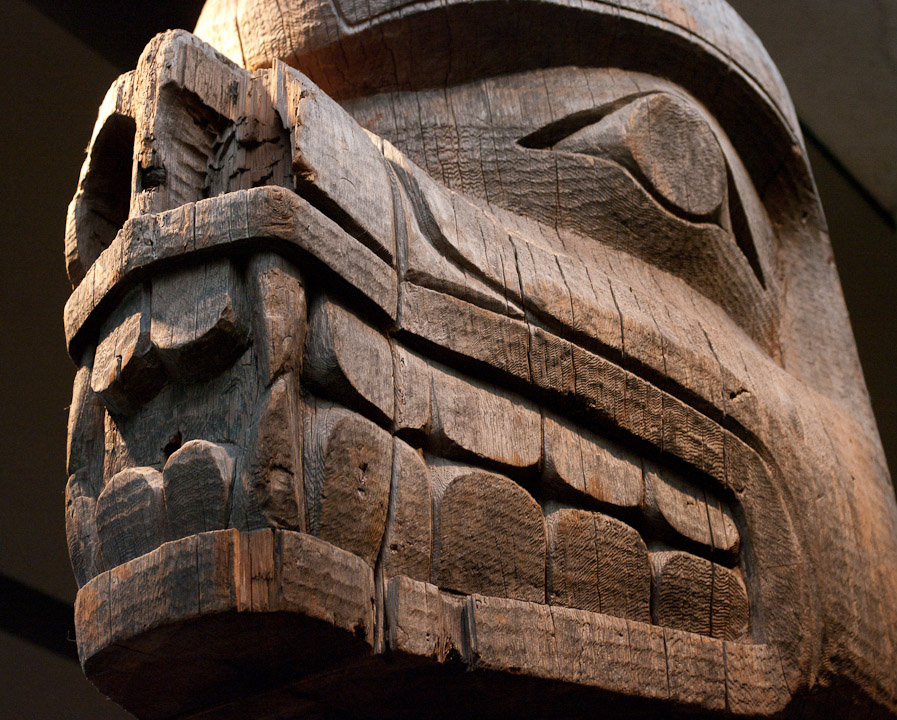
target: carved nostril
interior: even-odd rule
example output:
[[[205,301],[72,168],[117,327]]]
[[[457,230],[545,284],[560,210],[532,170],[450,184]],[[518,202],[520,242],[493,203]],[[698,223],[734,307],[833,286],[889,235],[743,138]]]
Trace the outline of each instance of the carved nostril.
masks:
[[[164,185],[167,178],[167,172],[164,166],[153,166],[145,167],[141,165],[138,167],[139,189],[143,190],[150,189]]]
[[[129,216],[131,192],[131,176],[136,128],[134,119],[114,112],[107,119],[91,146],[81,187],[71,206],[67,226],[67,270],[73,286],[77,284],[100,254],[112,241]]]
[[[181,448],[182,444],[182,436],[179,430],[177,430],[166,445],[164,446],[163,451],[166,462],[175,452]]]

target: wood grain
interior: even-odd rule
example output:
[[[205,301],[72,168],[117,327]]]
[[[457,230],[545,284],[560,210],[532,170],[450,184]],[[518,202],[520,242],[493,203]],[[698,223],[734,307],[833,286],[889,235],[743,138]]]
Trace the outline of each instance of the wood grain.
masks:
[[[197,533],[225,528],[235,469],[236,448],[201,440],[191,440],[174,452],[168,459],[162,471],[162,478],[169,531],[172,539],[188,537]]]
[[[643,622],[651,622],[651,567],[648,560],[648,551],[637,531],[620,521],[602,514],[551,505],[545,508],[548,533],[548,567],[547,572],[548,602],[553,605],[561,605]]]
[[[308,338],[305,350],[303,381],[320,394],[359,408],[382,423],[388,423],[394,416],[394,391],[392,350],[388,339],[357,316],[325,296],[321,296],[311,309]]]
[[[229,260],[220,260],[197,267],[162,275],[154,279],[152,285],[152,314],[150,338],[166,368],[176,379],[189,381],[208,378],[218,374],[240,356],[247,346],[249,327],[244,286],[235,268]]]
[[[304,480],[309,532],[335,545],[358,555],[373,566],[378,554],[386,525],[392,468],[392,442],[389,434],[358,414],[317,399],[307,404],[304,434]]]
[[[168,539],[167,517],[162,474],[154,468],[135,468],[118,473],[107,483],[96,502],[96,531],[105,565],[111,568],[143,555],[158,547]],[[176,524],[175,531],[181,529]]]
[[[454,479],[446,489],[440,501],[438,539],[440,549],[438,571],[438,585],[464,593],[480,593],[536,602],[545,602],[546,529],[540,508],[529,494],[513,481],[501,476],[479,472],[462,475]]]

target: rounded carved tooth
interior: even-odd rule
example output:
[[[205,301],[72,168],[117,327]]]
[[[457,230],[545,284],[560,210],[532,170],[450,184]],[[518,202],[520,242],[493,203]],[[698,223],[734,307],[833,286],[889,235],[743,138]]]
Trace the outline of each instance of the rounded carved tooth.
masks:
[[[645,461],[645,512],[650,521],[663,527],[670,528],[680,535],[696,543],[731,554],[737,551],[740,544],[740,537],[731,512],[727,504],[710,492],[685,479],[677,473]]]
[[[186,443],[169,457],[162,472],[170,537],[176,539],[207,531],[226,528],[228,502],[234,475],[236,448],[201,440],[193,440]]]
[[[533,403],[520,396],[470,378],[463,377],[433,364],[431,368],[432,441],[435,452],[448,456],[471,456],[514,467],[532,467],[539,462],[542,450],[541,431],[541,414]]]
[[[165,372],[155,350],[150,341],[150,294],[143,288],[136,288],[127,295],[106,320],[101,330],[91,377],[91,387],[110,411],[116,414],[130,414],[157,394],[165,383]]]
[[[112,568],[153,550],[166,540],[166,528],[165,505],[162,476],[156,468],[138,467],[124,470],[113,476],[103,489],[96,503],[96,523],[100,546],[106,566]]]
[[[490,473],[475,471],[462,474],[453,479],[441,496],[437,537],[439,557],[435,583],[441,587],[465,593],[474,593],[540,603],[545,603],[546,531],[541,508],[525,490],[510,479]]]
[[[650,554],[654,575],[654,590],[652,600],[652,615],[656,624],[672,628],[728,640],[740,639],[747,634],[749,627],[749,604],[745,586],[738,570],[729,569],[702,558],[680,551],[661,550]]]
[[[599,513],[550,505],[545,509],[548,532],[548,598],[550,603],[586,610],[643,622],[650,622],[651,572],[647,548],[637,531],[620,521]]]
[[[643,482],[641,465],[639,458],[610,441],[576,427],[565,420],[545,413],[543,423],[544,445],[544,475],[547,482],[560,490],[571,489],[600,501],[620,507],[638,507],[643,501]]]
[[[418,436],[426,434],[430,426],[430,370],[426,360],[393,341],[392,346],[395,381],[395,413],[394,424],[397,432],[406,431]]]
[[[96,499],[85,486],[80,475],[76,474],[70,477],[66,486],[65,495],[66,535],[71,563],[79,588],[105,569],[98,539],[96,523]]]
[[[249,329],[246,293],[236,269],[228,259],[220,259],[197,266],[185,268],[156,277],[152,281],[151,339],[169,373],[176,381],[188,382],[211,378],[231,366],[246,348],[249,340]]]
[[[372,565],[377,558],[386,523],[392,463],[392,438],[387,432],[362,416],[324,401],[312,400],[308,406],[308,416],[305,428],[304,476],[309,532],[343,549],[356,554]]]
[[[386,337],[353,314],[323,296],[312,308],[305,354],[303,379],[315,391],[329,395],[372,416],[379,421],[392,421],[394,410],[393,361],[389,342]]]

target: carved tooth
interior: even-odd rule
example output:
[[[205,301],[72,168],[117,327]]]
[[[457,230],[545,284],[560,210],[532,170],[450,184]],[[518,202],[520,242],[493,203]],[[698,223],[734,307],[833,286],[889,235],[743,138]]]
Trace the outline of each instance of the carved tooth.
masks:
[[[712,538],[703,490],[674,472],[645,461],[645,513],[655,522],[665,524],[688,539],[710,547],[712,543]]]
[[[550,603],[592,611],[643,622],[650,622],[651,572],[647,548],[636,530],[620,521],[602,514],[552,505],[545,508],[548,533],[548,597]]]
[[[435,554],[439,563],[434,568],[435,582],[438,586],[464,593],[475,593],[540,603],[545,603],[546,531],[541,508],[523,488],[508,478],[491,473],[459,470],[443,490],[438,485],[434,488],[439,495]],[[460,469],[446,465],[449,476]]]
[[[253,346],[263,373],[263,382],[267,386],[282,374],[301,370],[303,349],[307,328],[307,316],[306,299],[301,278],[293,265],[275,253],[262,253],[250,259],[247,274],[253,321]]]
[[[419,453],[397,437],[394,441],[393,465],[390,503],[385,535],[383,540],[382,561],[385,578],[400,575],[427,582],[430,576],[431,518],[431,494],[429,472]]]
[[[79,588],[105,569],[96,528],[96,500],[84,483],[82,475],[76,474],[69,477],[65,492],[66,537],[72,566]]]
[[[654,589],[652,601],[652,614],[656,625],[710,636],[710,630],[713,572],[712,564],[709,560],[678,551],[660,551],[650,553],[654,574]]]
[[[106,565],[111,568],[152,551],[166,540],[166,516],[162,474],[154,468],[140,467],[120,471],[106,484],[96,503],[96,523],[100,546]]]
[[[740,547],[740,535],[736,525],[729,505],[719,498],[714,496],[709,490],[705,490],[705,495],[711,534],[714,548],[729,553],[736,554]]]
[[[300,460],[301,450],[300,411],[294,376],[288,375],[278,379],[258,403],[249,446],[234,493],[233,508],[230,525],[241,530],[251,530],[266,527],[275,527],[306,531],[306,518]]]
[[[157,394],[165,382],[165,374],[155,348],[150,341],[150,293],[142,287],[137,287],[128,294],[106,320],[100,333],[91,380],[91,387],[110,411],[117,414],[130,414]]]
[[[749,630],[749,605],[745,586],[738,570],[732,570],[685,552],[661,550],[650,553],[654,576],[654,589],[652,601],[652,614],[656,624],[671,628],[729,640],[741,639]]]
[[[162,472],[169,530],[172,540],[211,530],[226,528],[228,503],[233,479],[237,450],[233,446],[217,444],[203,440],[190,440],[170,456]]]
[[[439,453],[468,455],[514,467],[529,467],[537,464],[541,455],[541,415],[534,404],[520,396],[469,378],[462,378],[445,369],[431,364],[432,392],[432,443]]]
[[[386,337],[353,314],[324,296],[313,305],[305,354],[303,379],[316,391],[333,396],[349,405],[371,414],[378,420],[388,422],[392,419],[394,411],[394,391],[392,355],[389,342]]]
[[[731,512],[727,505],[712,493],[690,482],[675,472],[645,461],[645,513],[652,522],[671,529],[688,539],[706,546],[729,553],[737,552],[740,542],[740,537]]]
[[[152,279],[152,304],[151,339],[170,374],[177,380],[186,382],[211,378],[230,366],[241,355],[249,340],[248,315],[244,288],[235,268],[228,259],[220,259],[197,266],[171,272]]]
[[[309,404],[305,433],[304,475],[309,532],[359,556],[373,566],[378,554],[386,523],[392,462],[392,439],[389,434],[362,416],[321,400],[316,400]]]
[[[428,432],[430,425],[430,376],[427,361],[418,355],[393,342],[392,346],[395,381],[395,415],[394,422],[397,433],[404,430],[420,435]]]
[[[544,477],[549,484],[561,489],[570,488],[602,502],[622,507],[638,507],[643,499],[643,480],[640,459],[611,441],[583,430],[563,419],[546,413],[543,421],[544,443]]]

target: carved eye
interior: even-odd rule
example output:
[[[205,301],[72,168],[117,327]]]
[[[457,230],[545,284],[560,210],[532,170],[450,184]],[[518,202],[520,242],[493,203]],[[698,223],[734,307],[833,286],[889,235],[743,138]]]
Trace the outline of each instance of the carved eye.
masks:
[[[630,170],[661,203],[695,219],[710,217],[721,206],[726,194],[726,170],[723,156],[713,132],[697,111],[675,96],[664,92],[643,97],[607,115],[598,122],[590,125],[562,139],[554,146],[556,150],[608,157]]]
[[[579,114],[550,125],[520,141],[523,146],[589,155],[613,160],[628,169],[662,205],[676,213],[695,220],[712,218],[725,200],[727,182],[725,160],[713,131],[697,111],[682,99],[668,93],[653,93],[636,99],[626,98],[607,108]]]
[[[676,216],[691,222],[716,224],[729,231],[760,283],[765,284],[750,226],[728,170],[726,160],[714,131],[696,108],[685,99],[666,91],[621,98],[607,106],[573,114],[546,126],[519,141],[523,147],[583,155],[610,160],[625,168],[657,203]]]

